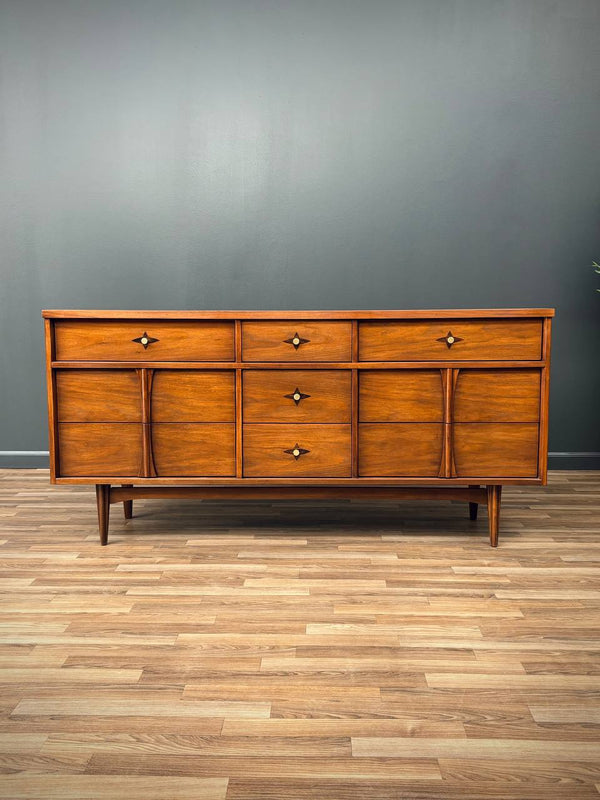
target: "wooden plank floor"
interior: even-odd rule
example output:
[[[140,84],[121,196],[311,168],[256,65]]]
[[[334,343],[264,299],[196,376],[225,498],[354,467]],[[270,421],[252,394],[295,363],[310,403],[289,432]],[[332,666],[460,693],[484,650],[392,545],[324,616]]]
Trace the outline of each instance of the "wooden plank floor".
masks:
[[[113,506],[109,547],[98,545],[93,491],[86,487],[50,487],[45,470],[0,470],[0,691],[0,796],[4,798],[77,798],[277,800],[375,800],[599,798],[600,783],[600,472],[553,472],[549,487],[505,488],[499,550],[488,547],[486,511],[470,523],[466,504],[244,503],[141,501],[134,504],[134,519],[125,522],[120,506]]]

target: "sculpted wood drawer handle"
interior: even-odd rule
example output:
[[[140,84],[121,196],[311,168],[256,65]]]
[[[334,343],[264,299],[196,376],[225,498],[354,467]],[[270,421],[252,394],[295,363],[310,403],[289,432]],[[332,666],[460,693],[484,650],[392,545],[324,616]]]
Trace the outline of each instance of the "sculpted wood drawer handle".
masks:
[[[458,342],[463,341],[463,339],[459,337],[453,335],[451,331],[449,330],[446,336],[441,337],[435,340],[441,342],[445,342],[449,350],[452,346],[452,345]]]
[[[288,394],[284,395],[285,398],[292,399],[297,407],[302,399],[310,398],[309,394],[302,393],[297,386],[293,393]]]
[[[160,341],[158,339],[150,337],[145,330],[144,333],[139,337],[132,340],[133,342],[141,344],[146,350],[150,344]]]
[[[284,453],[292,455],[296,461],[302,455],[311,452],[307,449],[301,448],[297,442],[293,448],[288,449],[284,450]]]
[[[298,333],[296,332],[293,337],[292,337],[283,341],[286,343],[291,344],[294,348],[296,350],[303,344],[311,342],[310,340],[300,337]]]

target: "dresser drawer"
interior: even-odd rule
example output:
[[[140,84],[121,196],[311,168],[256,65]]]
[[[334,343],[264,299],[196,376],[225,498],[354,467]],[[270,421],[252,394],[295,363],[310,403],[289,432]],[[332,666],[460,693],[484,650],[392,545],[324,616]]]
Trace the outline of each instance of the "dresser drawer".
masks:
[[[169,477],[191,476],[208,477],[215,476],[222,477],[235,475],[235,424],[156,423],[152,425],[152,446],[154,466],[158,477]]]
[[[243,434],[244,446],[243,469],[245,477],[351,477],[351,426],[339,424],[305,424],[301,425],[285,424],[245,424]]]
[[[56,360],[79,361],[234,361],[234,324],[226,321],[154,321],[150,319],[137,321],[122,320],[94,321],[60,320],[55,321]]]
[[[200,370],[161,370],[154,371],[152,386],[151,417],[153,422],[181,423],[186,422],[235,422],[235,374],[233,370],[204,371]]]
[[[453,421],[458,422],[538,422],[540,411],[541,374],[539,369],[506,369],[502,370],[486,369],[464,369],[459,372],[454,391],[454,404]]]
[[[539,434],[538,425],[523,423],[459,423],[453,425],[453,451],[456,477],[536,477],[538,472],[538,440]]]
[[[106,370],[64,369],[56,371],[57,412],[59,422],[142,422],[142,404],[140,380],[135,370]]]
[[[351,345],[352,323],[344,321],[289,321],[261,322],[242,322],[242,356],[244,361],[304,362],[317,361],[347,362],[351,360],[352,347]]]
[[[59,441],[59,475],[66,477],[89,476],[136,476],[140,474],[142,458],[142,425],[129,423],[85,423],[60,423],[58,427]]]
[[[351,419],[351,372],[343,370],[245,370],[243,382],[243,416],[245,422],[338,423],[349,423]]]
[[[364,477],[437,477],[440,471],[443,441],[443,425],[439,423],[360,423],[359,428],[359,476]]]
[[[401,369],[403,370],[360,370],[359,385],[359,418],[361,422],[443,422],[443,396],[441,371],[437,369],[425,370]]]
[[[446,320],[381,322],[361,322],[359,326],[359,359],[369,361],[399,361],[510,360],[537,360],[541,359],[542,321],[538,319],[512,320]]]

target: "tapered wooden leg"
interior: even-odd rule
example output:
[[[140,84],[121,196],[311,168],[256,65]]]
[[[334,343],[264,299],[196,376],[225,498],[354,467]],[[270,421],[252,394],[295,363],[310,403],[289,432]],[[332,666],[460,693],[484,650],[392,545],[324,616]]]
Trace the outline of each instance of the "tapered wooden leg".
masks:
[[[478,502],[469,502],[469,512],[470,520],[473,521],[477,519],[478,507]],[[480,486],[473,485],[469,485],[469,489],[478,489]]]
[[[499,485],[487,485],[487,492],[488,522],[489,527],[490,543],[492,547],[498,547],[499,520],[501,499],[501,493],[502,487]]]
[[[133,515],[133,500],[123,500],[124,515],[125,519],[131,519]],[[132,485],[122,485],[123,488],[132,488]]]
[[[102,484],[96,484],[96,492],[98,516],[100,540],[101,545],[107,545],[108,537],[108,531],[110,507],[110,485]]]

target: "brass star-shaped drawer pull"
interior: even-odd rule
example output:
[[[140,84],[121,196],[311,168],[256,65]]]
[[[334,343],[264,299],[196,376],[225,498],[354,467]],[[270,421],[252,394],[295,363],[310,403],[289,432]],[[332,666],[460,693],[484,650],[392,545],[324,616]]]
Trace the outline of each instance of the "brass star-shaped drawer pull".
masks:
[[[296,461],[302,455],[311,452],[307,449],[301,448],[297,442],[293,448],[288,449],[284,450],[285,453],[293,456]]]
[[[296,350],[303,344],[311,342],[310,340],[300,337],[298,333],[296,332],[293,337],[292,337],[283,341],[286,343],[291,344],[294,348]]]
[[[463,339],[459,337],[453,335],[451,331],[449,330],[446,336],[441,337],[435,340],[441,342],[445,342],[449,350],[452,346],[452,345],[458,342],[463,341]]]
[[[288,394],[284,395],[285,398],[292,399],[297,407],[302,400],[310,397],[310,395],[301,392],[297,386],[293,393]]]
[[[139,337],[132,340],[134,342],[143,345],[144,349],[147,349],[149,345],[160,340],[150,337],[145,330],[141,337]]]

